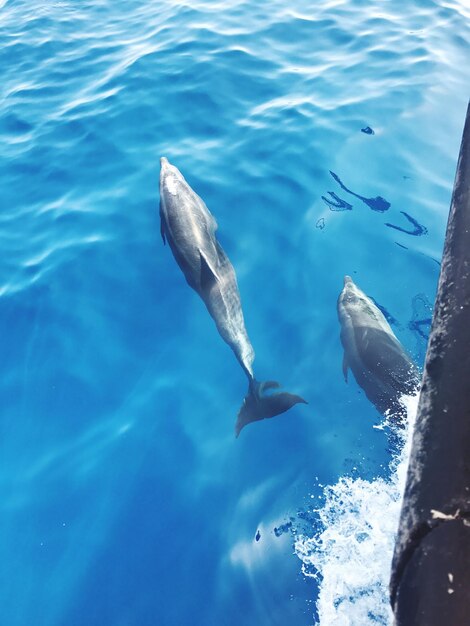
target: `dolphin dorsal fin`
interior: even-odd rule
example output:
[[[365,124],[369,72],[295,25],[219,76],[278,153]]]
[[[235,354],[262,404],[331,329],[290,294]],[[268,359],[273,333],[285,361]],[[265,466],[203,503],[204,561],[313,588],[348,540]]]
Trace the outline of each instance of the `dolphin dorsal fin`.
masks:
[[[349,365],[347,359],[345,351],[343,354],[342,369],[345,382],[348,382],[348,369]]]
[[[212,265],[209,261],[207,256],[200,248],[199,250],[200,257],[201,263],[201,272],[200,276],[201,284],[201,288],[204,290],[210,290],[213,286],[218,280],[218,278]]]

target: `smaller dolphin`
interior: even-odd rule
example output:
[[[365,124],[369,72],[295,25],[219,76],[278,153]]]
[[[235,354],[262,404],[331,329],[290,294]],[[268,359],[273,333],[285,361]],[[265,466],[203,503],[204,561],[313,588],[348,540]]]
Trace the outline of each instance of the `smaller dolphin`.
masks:
[[[222,338],[232,349],[248,379],[249,389],[238,415],[235,431],[237,437],[244,426],[251,422],[269,418],[284,412],[297,403],[306,403],[301,397],[285,392],[267,394],[264,392],[280,387],[275,381],[259,382],[254,378],[252,367],[254,352],[245,328],[240,296],[234,269],[216,237],[217,223],[203,201],[190,187],[179,170],[162,156],[160,178],[160,207],[161,233],[164,243],[168,241],[176,261],[183,272],[187,282],[201,297],[214,321]]]
[[[417,393],[421,379],[419,371],[394,334],[389,324],[380,310],[353,281],[348,275],[344,277],[344,287],[339,296],[337,309],[341,328],[341,340],[344,350],[343,373],[347,383],[348,368],[351,369],[358,384],[364,391],[367,397],[382,414],[389,414],[399,422],[406,416],[406,412],[400,400],[403,395],[411,395]]]

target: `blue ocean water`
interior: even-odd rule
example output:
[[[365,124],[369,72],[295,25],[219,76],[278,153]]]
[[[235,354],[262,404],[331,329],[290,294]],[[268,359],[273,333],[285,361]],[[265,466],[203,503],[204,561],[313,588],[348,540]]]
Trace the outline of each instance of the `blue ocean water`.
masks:
[[[336,525],[334,506],[319,522],[316,501],[324,502],[324,487],[343,481],[352,496],[357,488],[389,479],[391,454],[379,417],[353,380],[343,382],[336,300],[346,272],[383,308],[400,340],[422,365],[469,86],[470,9],[465,1],[332,0],[258,3],[249,0],[33,2],[2,0],[0,16],[0,144],[1,212],[0,308],[3,354],[1,363],[0,570],[1,625],[9,626],[260,626],[361,625],[353,615],[326,618],[324,601],[334,612],[338,603],[323,571],[308,572],[316,534]],[[158,212],[159,156],[176,164],[219,221],[219,238],[236,269],[248,331],[256,353],[255,371],[260,379],[275,379],[310,402],[279,417],[247,427],[235,441],[233,424],[246,389],[246,378],[160,238]],[[370,623],[389,623],[376,594],[367,618]],[[383,502],[365,513],[370,526],[383,516]],[[377,575],[388,577],[386,554]],[[339,576],[350,578],[347,559]]]

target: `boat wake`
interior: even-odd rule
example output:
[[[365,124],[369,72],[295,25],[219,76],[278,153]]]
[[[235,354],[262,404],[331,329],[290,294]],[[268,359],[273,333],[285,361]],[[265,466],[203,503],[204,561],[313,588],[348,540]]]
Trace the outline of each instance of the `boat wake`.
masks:
[[[392,625],[393,618],[389,603],[388,587],[391,563],[399,517],[418,399],[416,396],[403,398],[408,414],[407,427],[399,433],[400,443],[390,463],[388,479],[380,477],[370,480],[347,476],[341,477],[336,484],[324,487],[322,505],[315,512],[318,517],[314,536],[298,535],[295,544],[295,552],[302,562],[302,570],[305,576],[314,578],[320,588],[316,604],[315,624],[322,626],[345,626]]]

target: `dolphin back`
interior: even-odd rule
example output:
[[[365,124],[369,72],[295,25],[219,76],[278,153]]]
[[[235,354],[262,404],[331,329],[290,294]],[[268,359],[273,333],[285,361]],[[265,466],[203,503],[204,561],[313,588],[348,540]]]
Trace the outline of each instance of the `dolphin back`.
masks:
[[[259,382],[253,378],[250,382],[248,392],[239,411],[235,427],[235,435],[238,437],[242,429],[248,424],[252,422],[270,418],[285,412],[298,403],[308,404],[305,400],[299,396],[286,392],[265,393],[266,391],[281,387],[278,382],[273,381]]]
[[[420,377],[418,369],[394,334],[385,332],[381,329],[360,327],[354,329],[356,343],[362,365],[367,371],[371,372],[389,388],[390,392],[394,391],[399,395],[415,393],[420,381]]]

